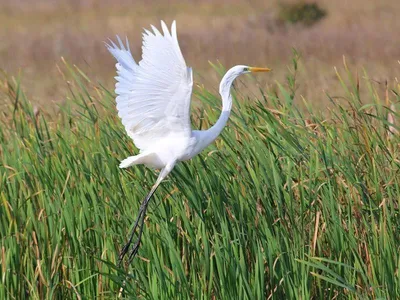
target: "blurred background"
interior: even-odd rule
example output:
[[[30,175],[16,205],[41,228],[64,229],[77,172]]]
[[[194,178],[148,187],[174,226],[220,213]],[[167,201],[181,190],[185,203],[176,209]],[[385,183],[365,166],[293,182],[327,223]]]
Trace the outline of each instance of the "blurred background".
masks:
[[[377,84],[382,84],[387,80],[394,84],[400,69],[400,21],[398,14],[400,7],[400,0],[334,0],[295,1],[287,0],[221,0],[217,1],[205,0],[170,1],[160,0],[80,0],[63,1],[51,0],[0,0],[0,68],[14,76],[20,74],[24,91],[32,102],[41,107],[66,100],[67,88],[65,81],[59,70],[63,68],[62,57],[68,62],[76,65],[89,76],[94,83],[100,82],[109,89],[113,89],[115,72],[113,59],[104,46],[104,41],[117,35],[129,38],[132,52],[136,61],[140,60],[142,27],[149,28],[150,23],[159,26],[161,19],[169,24],[176,19],[179,42],[187,64],[193,67],[195,72],[194,82],[216,91],[220,77],[208,63],[220,62],[227,68],[237,64],[272,67],[275,72],[256,78],[264,89],[272,89],[276,80],[284,83],[292,57],[292,47],[301,53],[301,64],[297,80],[300,93],[307,99],[319,105],[327,104],[322,90],[334,95],[339,85],[335,75],[334,66],[342,68],[344,55],[348,64],[362,75],[364,67]]]

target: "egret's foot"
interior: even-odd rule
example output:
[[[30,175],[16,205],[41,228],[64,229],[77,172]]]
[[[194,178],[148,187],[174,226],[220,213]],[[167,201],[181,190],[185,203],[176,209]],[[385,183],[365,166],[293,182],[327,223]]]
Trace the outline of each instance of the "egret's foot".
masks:
[[[125,256],[129,251],[130,246],[132,242],[130,239],[123,247],[119,254],[118,263],[119,266],[121,266],[123,259]]]
[[[139,250],[141,241],[141,236],[135,243],[133,246],[131,250],[129,250],[130,247],[132,243],[132,240],[128,241],[123,247],[119,255],[118,263],[119,267],[121,265],[124,258],[128,252],[130,252],[129,255],[128,260],[128,264],[130,264],[133,260],[137,254]]]
[[[129,255],[128,261],[129,265],[133,260],[137,254],[139,250],[140,246],[140,240],[138,240],[133,247]]]

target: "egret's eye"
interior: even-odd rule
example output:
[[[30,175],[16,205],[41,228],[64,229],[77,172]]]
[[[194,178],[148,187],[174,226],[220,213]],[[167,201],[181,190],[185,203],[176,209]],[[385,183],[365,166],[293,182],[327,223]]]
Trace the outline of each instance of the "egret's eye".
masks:
[[[247,67],[245,67],[244,70],[244,72],[249,72],[249,68]]]

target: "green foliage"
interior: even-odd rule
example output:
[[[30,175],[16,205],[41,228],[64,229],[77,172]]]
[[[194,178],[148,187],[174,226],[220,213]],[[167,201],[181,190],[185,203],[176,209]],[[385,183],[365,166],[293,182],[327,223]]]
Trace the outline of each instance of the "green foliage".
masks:
[[[140,165],[123,171],[118,169],[118,161],[135,152],[116,115],[112,94],[101,87],[93,87],[81,73],[70,67],[71,102],[75,103],[74,110],[67,104],[56,119],[51,120],[40,114],[35,114],[19,88],[19,82],[8,82],[8,94],[13,103],[1,116],[8,125],[0,127],[0,281],[0,298],[68,299],[73,298],[115,298],[119,295],[131,299],[243,299],[378,298],[395,299],[400,297],[400,215],[399,136],[387,138],[387,110],[368,81],[370,93],[365,106],[361,103],[358,84],[347,70],[348,81],[337,75],[343,85],[345,105],[332,100],[336,104],[331,117],[326,119],[310,111],[305,115],[295,109],[297,60],[295,58],[287,86],[279,84],[277,94],[261,94],[259,99],[242,99],[236,95],[232,118],[220,139],[192,161],[180,164],[162,185],[151,202],[139,257],[129,266],[120,269],[115,265],[121,245],[125,242],[141,201],[157,177],[153,172]],[[205,89],[196,93],[203,103],[204,110],[197,110],[193,117],[195,127],[207,127],[218,118],[220,98]]]
[[[298,3],[288,3],[280,5],[279,10],[279,19],[284,22],[292,24],[296,23],[300,23],[305,25],[310,26],[314,24],[319,21],[326,16],[326,11],[321,8],[315,3],[305,3],[302,2]]]

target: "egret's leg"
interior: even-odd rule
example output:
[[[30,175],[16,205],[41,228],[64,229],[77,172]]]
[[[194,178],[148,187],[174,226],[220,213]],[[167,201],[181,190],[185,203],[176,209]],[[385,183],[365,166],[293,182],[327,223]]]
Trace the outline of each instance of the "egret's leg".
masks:
[[[121,264],[122,261],[124,257],[129,251],[129,249],[133,241],[134,236],[138,226],[140,227],[139,232],[138,238],[134,245],[131,253],[129,256],[129,261],[131,261],[136,254],[140,245],[141,238],[143,229],[143,225],[146,212],[149,201],[156,190],[159,184],[158,185],[154,185],[149,193],[145,198],[142,203],[140,207],[138,216],[132,229],[129,240],[128,241],[124,246],[121,251],[119,255],[119,263]]]
[[[162,181],[171,171],[176,163],[172,164],[168,165],[163,169],[162,169],[156,182],[153,186],[151,190],[145,198],[142,203],[140,207],[138,216],[135,222],[128,241],[124,246],[121,251],[119,255],[119,265],[127,253],[128,253],[137,229],[139,227],[138,237],[136,241],[133,246],[132,250],[130,252],[128,261],[131,262],[137,254],[139,249],[144,226],[144,221],[146,213],[147,208],[150,200],[152,196]]]

